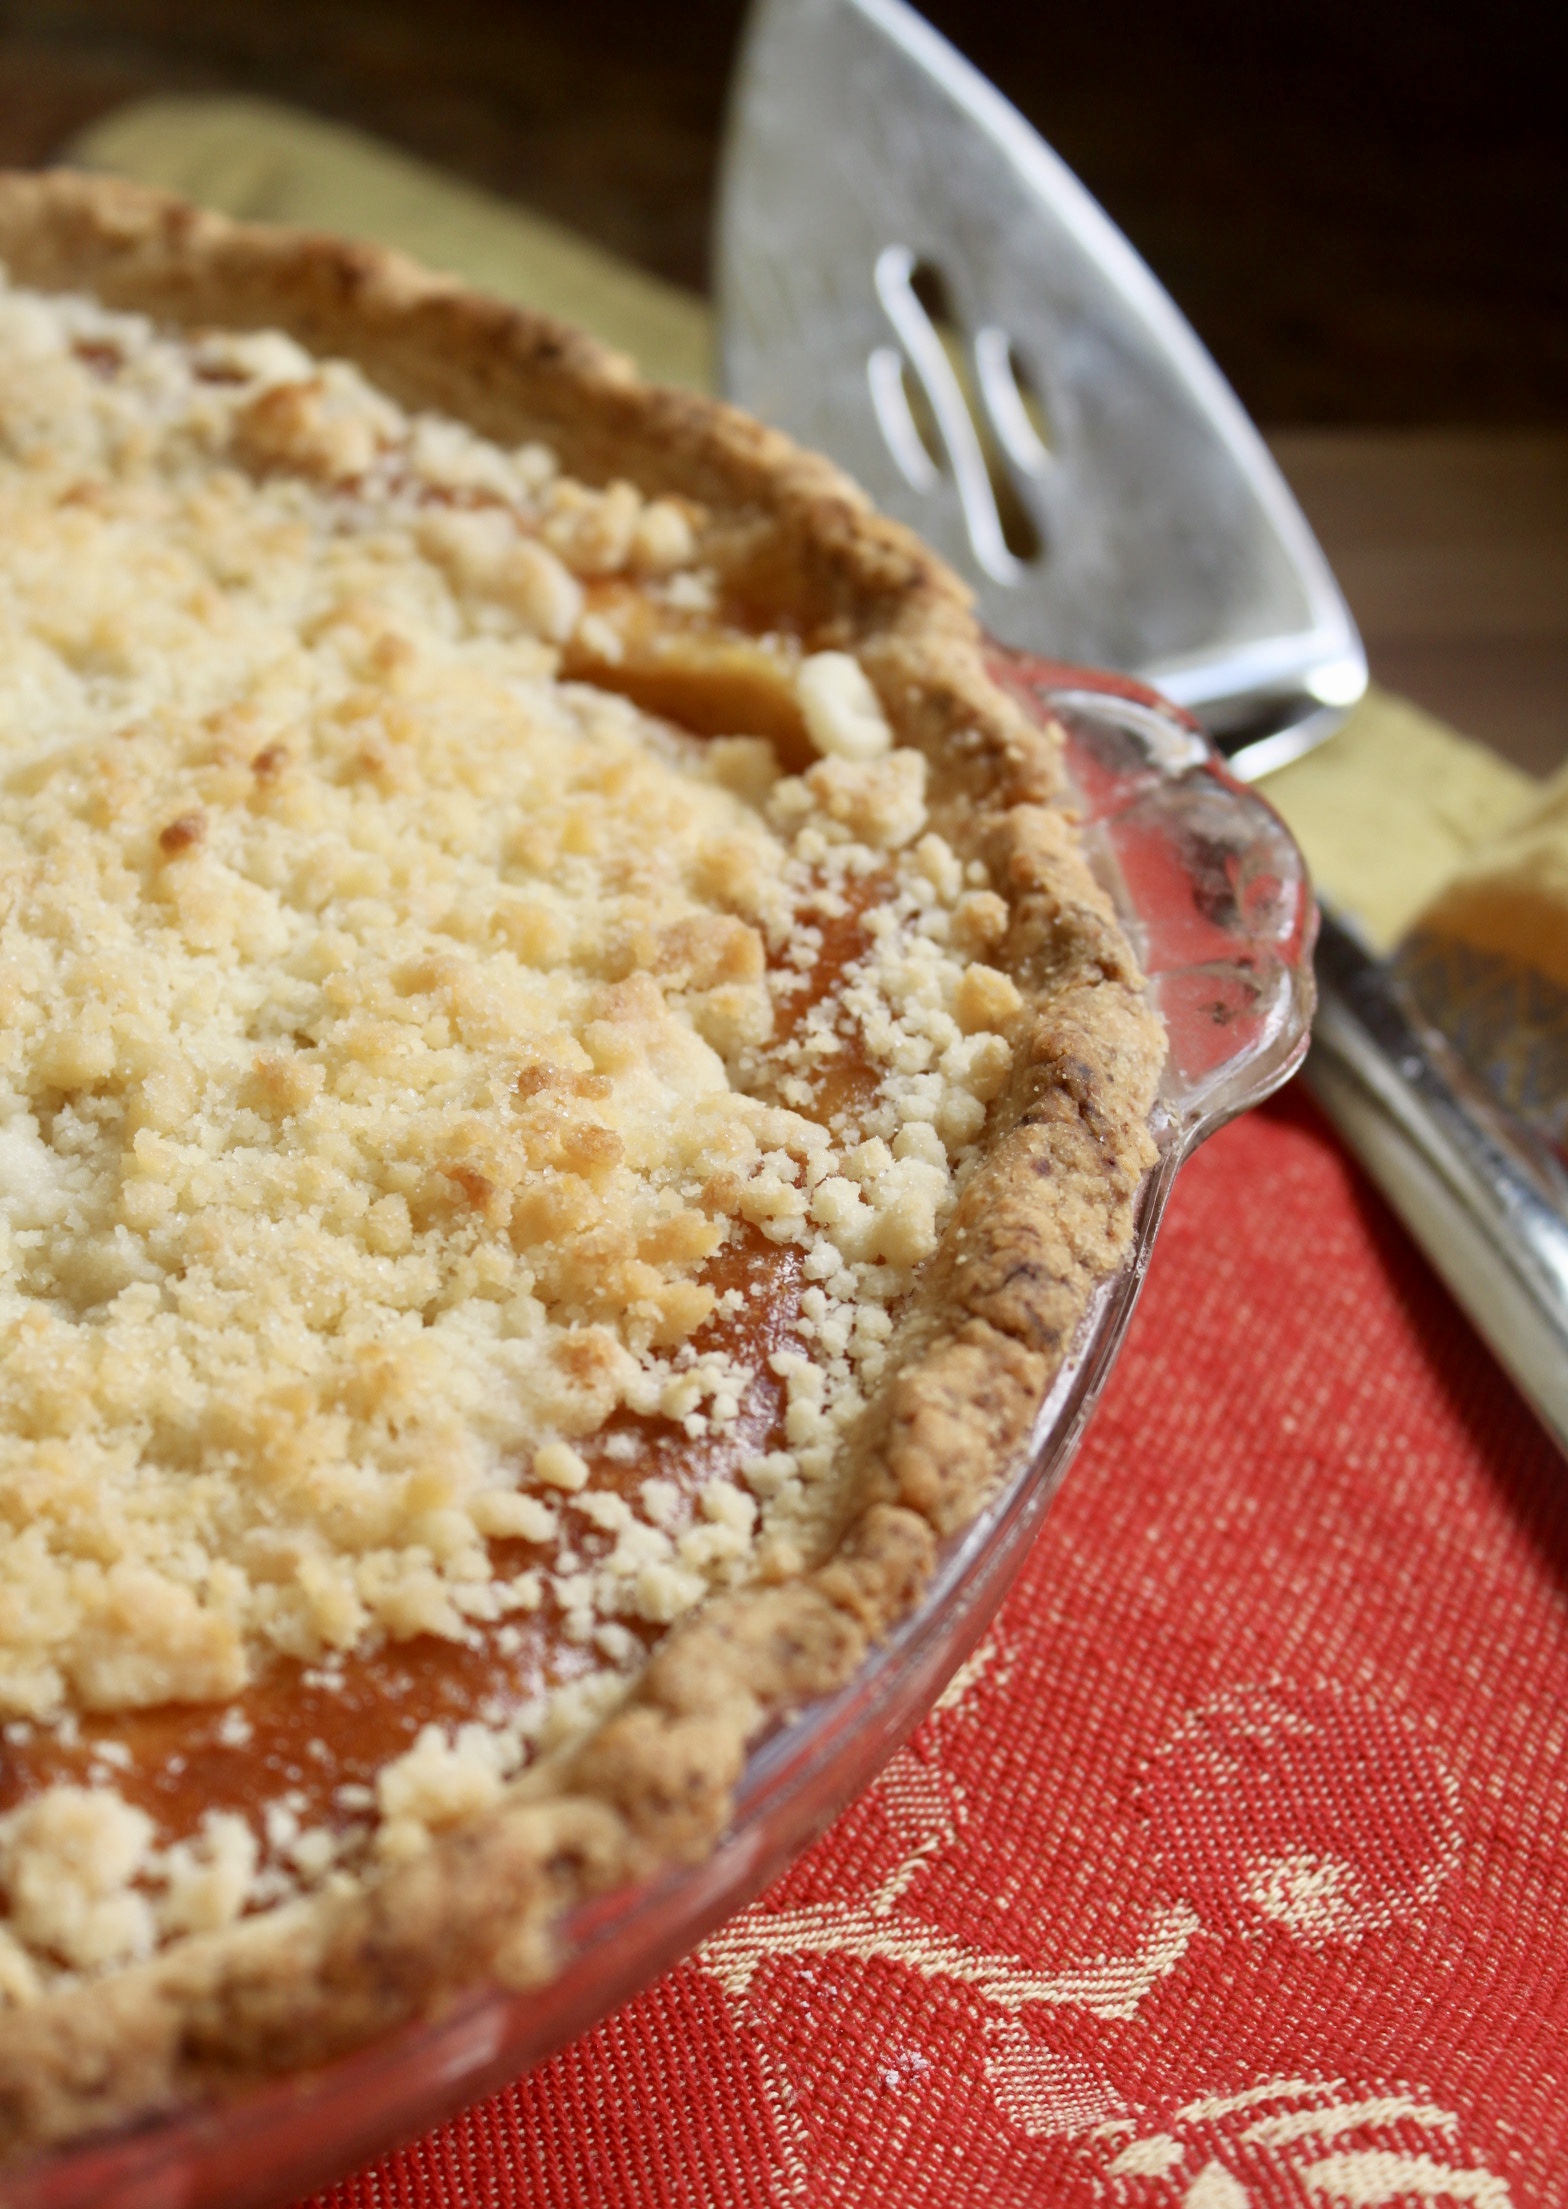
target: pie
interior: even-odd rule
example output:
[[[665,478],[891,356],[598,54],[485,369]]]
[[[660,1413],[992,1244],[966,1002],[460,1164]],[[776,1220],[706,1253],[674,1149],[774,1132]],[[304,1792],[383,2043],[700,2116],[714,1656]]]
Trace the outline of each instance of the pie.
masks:
[[[960,585],[826,463],[720,404],[650,387],[589,340],[358,245],[236,225],[120,184],[60,174],[0,181],[0,1249],[0,2141],[12,2155],[330,2056],[485,1979],[540,1984],[562,1908],[708,1850],[751,1742],[849,1676],[1018,1456],[1093,1293],[1128,1250],[1163,1042],[1131,952],[1064,810],[1057,746],[991,679]]]

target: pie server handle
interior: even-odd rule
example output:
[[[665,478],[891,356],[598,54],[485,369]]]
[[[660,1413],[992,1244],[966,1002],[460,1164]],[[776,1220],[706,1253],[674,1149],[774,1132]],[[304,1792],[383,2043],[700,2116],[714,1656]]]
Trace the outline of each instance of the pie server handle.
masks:
[[[1323,913],[1317,949],[1318,1011],[1305,1075],[1312,1089],[1425,1251],[1435,1268],[1561,1448],[1568,1455],[1568,1179],[1546,1147],[1506,1118],[1443,1040],[1409,1012],[1386,972],[1331,915]]]

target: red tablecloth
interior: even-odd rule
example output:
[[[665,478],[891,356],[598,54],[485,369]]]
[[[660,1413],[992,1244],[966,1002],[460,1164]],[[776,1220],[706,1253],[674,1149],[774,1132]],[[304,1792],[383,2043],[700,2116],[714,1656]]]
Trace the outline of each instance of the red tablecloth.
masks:
[[[321,2198],[335,2209],[598,2209],[1126,2204],[1128,2209],[1360,2209],[1369,2204],[1549,2204],[1568,2200],[1568,1615],[1568,1471],[1391,1217],[1298,1092],[1218,1137],[1181,1177],[1127,1349],[1076,1467],[992,1635],[916,1738],[812,1852],[704,1950],[540,2072]]]

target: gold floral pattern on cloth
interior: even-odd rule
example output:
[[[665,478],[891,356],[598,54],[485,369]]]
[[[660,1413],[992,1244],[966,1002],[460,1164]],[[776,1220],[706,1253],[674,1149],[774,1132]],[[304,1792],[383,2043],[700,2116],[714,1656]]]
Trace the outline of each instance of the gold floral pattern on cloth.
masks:
[[[983,2083],[1001,2119],[1030,2137],[1073,2146],[1085,2177],[1123,2182],[1128,2201],[1180,2201],[1183,2209],[1242,2209],[1287,2175],[1307,2196],[1367,2203],[1409,2198],[1506,2204],[1507,2183],[1468,2157],[1458,2116],[1398,2080],[1282,2075],[1168,2106],[1139,2106],[1092,2055],[1096,2023],[1133,2022],[1156,1987],[1179,1972],[1195,1939],[1269,1921],[1312,1948],[1415,1922],[1460,1865],[1459,1789],[1430,1746],[1408,1723],[1329,1683],[1305,1689],[1278,1682],[1228,1691],[1192,1711],[1147,1767],[1139,1795],[1174,1893],[1149,1911],[1141,1938],[1116,1951],[1036,1960],[990,1950],[921,1918],[918,1888],[968,1826],[971,1805],[946,1753],[964,1727],[987,1723],[983,1679],[1002,1689],[1013,1664],[1007,1639],[997,1635],[962,1669],[915,1746],[897,1752],[872,1794],[889,1842],[905,1851],[862,1893],[793,1908],[754,1907],[705,1943],[696,1961],[721,1984],[743,2028],[762,1966],[787,1960],[808,1985],[829,1957],[888,1962],[928,1983],[945,1982],[979,1999]],[[894,2052],[879,2078],[885,2092],[920,2089],[933,2059],[913,2045]],[[1053,2009],[1082,2020],[1069,2053],[1034,2021]],[[1345,1771],[1358,1772],[1366,1793],[1346,1796]],[[810,2161],[795,2157],[789,2176],[805,2182]],[[787,2141],[788,2098],[780,2093],[778,2115]]]

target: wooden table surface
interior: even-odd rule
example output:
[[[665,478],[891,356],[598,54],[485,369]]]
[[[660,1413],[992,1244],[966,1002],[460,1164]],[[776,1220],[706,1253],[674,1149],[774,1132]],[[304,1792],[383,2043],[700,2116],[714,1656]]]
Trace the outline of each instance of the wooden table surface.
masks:
[[[1470,735],[1486,740],[1523,768],[1542,775],[1568,759],[1568,431],[1336,430],[1277,432],[1270,441],[1342,584],[1365,639],[1374,676]]]

